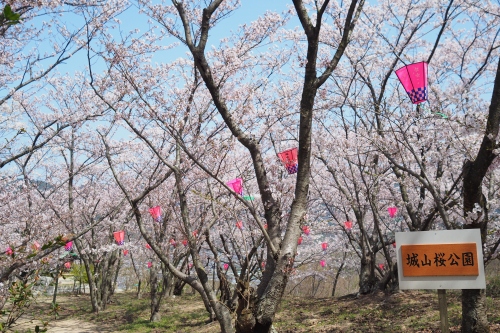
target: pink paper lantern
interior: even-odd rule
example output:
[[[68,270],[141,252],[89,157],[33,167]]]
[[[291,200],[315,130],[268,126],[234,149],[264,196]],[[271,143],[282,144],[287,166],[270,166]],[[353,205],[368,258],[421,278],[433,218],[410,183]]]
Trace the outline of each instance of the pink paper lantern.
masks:
[[[428,97],[427,79],[428,65],[426,62],[419,62],[417,63],[411,64],[403,67],[395,71],[398,78],[411,100],[412,104],[418,104],[426,101]]]
[[[393,218],[394,218],[395,214],[396,216],[397,211],[397,207],[388,207],[387,209],[390,217]]]
[[[325,260],[321,260],[320,263],[321,267],[325,267],[326,265],[326,261]]]
[[[70,262],[66,262],[64,265],[64,266],[66,269],[70,269],[71,267],[71,263]]]
[[[188,244],[188,242],[186,239],[182,241],[182,244],[185,246],[189,245]]]
[[[268,223],[264,224],[264,229],[267,230],[268,228],[268,224],[266,224]]]
[[[198,231],[196,230],[195,229],[192,233],[192,234],[195,239],[198,235]]]
[[[189,269],[191,269],[193,266],[193,264],[191,263],[188,264]]]
[[[149,270],[152,266],[152,262],[147,262],[147,266]]]
[[[236,227],[241,230],[243,229],[243,225],[242,221],[238,221],[237,223],[236,221]]]
[[[14,251],[9,247],[8,247],[5,252],[6,254],[6,255],[10,256],[13,255]]]
[[[394,241],[392,244],[393,249],[394,248],[396,248],[396,244]]]
[[[352,229],[352,222],[350,221],[346,221],[345,220],[344,225],[347,230],[347,231],[351,231]]]
[[[240,195],[244,194],[243,193],[243,190],[242,185],[243,187],[243,182],[242,178],[236,178],[226,183],[227,186],[231,188],[234,192]]]
[[[261,264],[261,267],[264,269],[266,265],[266,263],[264,260]]]
[[[325,251],[327,250],[328,244],[325,242],[323,242],[322,245],[322,250]]]
[[[35,241],[32,246],[33,251],[35,251],[35,252],[40,250],[41,246],[37,241]]]
[[[129,250],[125,250],[127,249],[123,250],[123,255],[126,256],[127,256],[127,255],[129,252]]]
[[[122,231],[117,231],[112,234],[114,234],[114,238],[117,245],[123,245],[124,243],[124,241],[125,231],[121,230]]]
[[[278,156],[283,164],[287,170],[289,174],[292,174],[297,173],[298,169],[298,149],[296,148],[292,148],[279,153],[278,152]]]
[[[175,246],[176,246],[176,241],[174,239],[170,239],[170,245]]]
[[[66,243],[65,246],[65,251],[69,251],[68,252],[72,250],[73,246],[73,241],[70,241]]]
[[[381,270],[384,270],[385,266],[383,263],[381,263],[378,265]]]
[[[149,245],[151,244],[146,243],[145,247],[148,249],[152,249],[153,248]]]
[[[223,267],[225,268],[223,269],[227,271],[229,267],[229,264],[228,263],[224,263]]]
[[[151,208],[150,207],[149,211],[153,219],[157,222],[161,222],[161,217],[162,211],[161,213],[161,208],[160,206],[156,206]]]
[[[301,235],[298,239],[297,244],[300,245],[301,245],[302,241],[303,241],[303,237]]]
[[[303,226],[302,228],[302,232],[303,231],[305,235],[309,235],[310,233],[310,228],[307,226]]]

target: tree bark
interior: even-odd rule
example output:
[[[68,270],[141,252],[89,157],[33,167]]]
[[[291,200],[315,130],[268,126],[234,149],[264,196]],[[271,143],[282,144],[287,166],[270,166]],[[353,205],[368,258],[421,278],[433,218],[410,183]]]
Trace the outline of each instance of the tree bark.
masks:
[[[486,239],[488,223],[487,215],[487,201],[483,193],[482,184],[487,172],[493,161],[498,156],[494,149],[498,149],[497,139],[499,131],[500,117],[500,59],[499,59],[487,122],[484,136],[477,155],[474,161],[466,161],[463,169],[464,177],[463,183],[464,217],[469,220],[464,228],[469,229],[480,228],[481,234],[483,244]],[[472,290],[462,290],[462,333],[480,333],[489,332],[489,326],[487,320],[485,308],[485,291],[476,289]],[[476,209],[476,214],[473,213]]]

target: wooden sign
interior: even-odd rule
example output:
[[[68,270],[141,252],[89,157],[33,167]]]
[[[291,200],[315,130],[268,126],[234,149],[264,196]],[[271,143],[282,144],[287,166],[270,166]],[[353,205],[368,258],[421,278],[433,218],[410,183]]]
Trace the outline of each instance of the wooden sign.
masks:
[[[404,289],[482,289],[486,288],[484,269],[481,237],[479,229],[464,229],[460,230],[451,230],[411,232],[396,232],[395,237],[396,245],[394,249],[397,259],[398,270],[399,288]]]
[[[479,276],[478,255],[477,257],[476,243],[455,243],[453,244],[433,244],[411,245],[401,245],[403,276],[407,277],[416,276]]]

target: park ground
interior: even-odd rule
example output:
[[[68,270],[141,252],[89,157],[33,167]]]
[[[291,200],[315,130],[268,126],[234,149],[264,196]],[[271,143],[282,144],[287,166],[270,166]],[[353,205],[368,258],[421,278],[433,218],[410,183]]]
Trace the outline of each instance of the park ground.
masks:
[[[341,298],[321,298],[289,297],[285,298],[277,315],[275,325],[279,333],[314,332],[312,333],[341,332],[379,333],[386,332],[440,332],[437,293],[428,291],[405,291],[389,295],[379,294],[360,296],[349,295]],[[179,297],[165,299],[161,321],[154,323],[148,322],[149,304],[148,298],[137,299],[134,293],[120,293],[115,295],[106,310],[96,314],[92,313],[88,295],[70,296],[58,296],[59,312],[57,319],[48,315],[51,299],[45,296],[38,297],[36,304],[32,305],[17,326],[13,327],[11,332],[27,333],[35,331],[35,326],[48,321],[48,333],[71,332],[75,333],[112,332],[128,332],[215,333],[220,331],[217,323],[207,323],[207,315],[199,296],[187,294]],[[451,333],[459,332],[461,308],[459,291],[448,291],[448,310]],[[488,316],[492,332],[500,332],[500,297],[487,297]]]

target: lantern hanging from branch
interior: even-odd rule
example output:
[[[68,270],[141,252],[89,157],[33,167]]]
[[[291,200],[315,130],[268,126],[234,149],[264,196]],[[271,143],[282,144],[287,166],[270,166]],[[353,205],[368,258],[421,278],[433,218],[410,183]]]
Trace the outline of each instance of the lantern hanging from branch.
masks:
[[[310,233],[310,228],[308,226],[304,226],[303,225],[302,230],[307,237]]]
[[[73,241],[70,241],[66,243],[65,246],[65,251],[69,251],[68,252],[72,250],[73,246]]]
[[[160,206],[157,206],[150,208],[149,211],[153,219],[157,222],[161,222],[161,208]]]
[[[64,265],[64,266],[66,269],[70,269],[71,267],[71,263],[70,262],[66,262]]]
[[[243,225],[242,221],[238,221],[237,223],[236,221],[236,227],[241,230],[243,229]]]
[[[262,269],[265,269],[266,263],[264,260],[261,264]]]
[[[289,174],[293,174],[297,173],[298,169],[298,149],[296,148],[292,148],[279,153],[278,152],[278,156],[283,164],[287,170]]]
[[[125,231],[121,230],[122,231],[118,231],[114,232],[114,238],[116,242],[117,245],[123,245],[124,243]]]
[[[123,251],[123,255],[126,256],[127,256],[127,255],[129,252],[129,250],[124,249]]]
[[[395,71],[398,78],[411,100],[412,104],[418,104],[426,101],[428,97],[427,78],[428,64],[425,62],[419,62],[417,63],[411,64],[403,67]]]
[[[267,230],[268,228],[268,224],[266,224],[268,223],[264,224],[264,229]]]
[[[176,241],[174,239],[170,239],[170,245],[174,246],[175,248],[176,244]]]
[[[33,251],[37,252],[38,251],[40,250],[41,246],[37,241],[35,241],[32,246]]]
[[[348,232],[351,232],[352,228],[352,222],[350,221],[346,221],[345,220],[344,225]]]
[[[183,245],[186,246],[188,245],[188,243],[187,239],[184,239],[182,242]]]
[[[322,250],[325,251],[327,250],[328,246],[329,245],[325,242],[323,242],[321,246],[322,246]]]
[[[394,218],[397,212],[397,207],[388,207],[387,209],[390,217],[393,218]]]
[[[229,267],[229,264],[228,263],[224,263],[223,267],[225,268],[223,269],[227,271]]]
[[[320,263],[321,267],[325,267],[326,265],[326,261],[325,260],[321,260]]]
[[[146,243],[145,247],[148,249],[152,249],[153,248],[149,245],[151,244]]]
[[[192,234],[195,239],[198,235],[198,231],[196,230],[195,229],[192,233]]]
[[[379,266],[380,270],[384,270],[385,266],[383,263],[381,263],[377,266]]]
[[[152,262],[147,262],[147,266],[149,270],[152,266]]]
[[[303,240],[302,236],[301,235],[298,239],[297,244],[300,245],[301,245],[301,244]]]
[[[236,178],[226,183],[226,185],[230,188],[236,193],[240,195],[244,194],[243,193],[243,182],[242,178]]]
[[[10,256],[13,255],[14,251],[9,247],[8,247],[5,252],[6,254],[6,255]]]

